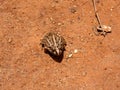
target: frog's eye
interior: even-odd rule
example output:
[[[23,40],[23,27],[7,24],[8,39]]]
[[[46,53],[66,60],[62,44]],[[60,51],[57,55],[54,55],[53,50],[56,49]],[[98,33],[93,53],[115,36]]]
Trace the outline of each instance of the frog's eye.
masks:
[[[46,45],[42,44],[41,43],[42,47],[43,47]]]

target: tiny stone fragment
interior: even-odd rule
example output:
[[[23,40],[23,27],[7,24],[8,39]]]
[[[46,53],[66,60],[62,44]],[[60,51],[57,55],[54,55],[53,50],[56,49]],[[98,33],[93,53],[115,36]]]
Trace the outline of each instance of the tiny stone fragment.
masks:
[[[76,49],[75,48],[74,53],[77,53],[79,51]]]
[[[12,42],[12,38],[9,38],[8,41],[8,43],[11,43]]]
[[[69,53],[68,58],[70,58],[74,55],[72,54],[70,54]]]

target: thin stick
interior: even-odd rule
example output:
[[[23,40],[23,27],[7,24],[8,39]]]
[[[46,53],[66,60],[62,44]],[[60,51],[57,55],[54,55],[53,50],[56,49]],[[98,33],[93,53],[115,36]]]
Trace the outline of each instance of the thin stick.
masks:
[[[100,29],[102,26],[98,13],[96,7],[95,0],[92,0],[94,9],[96,19],[97,19]]]

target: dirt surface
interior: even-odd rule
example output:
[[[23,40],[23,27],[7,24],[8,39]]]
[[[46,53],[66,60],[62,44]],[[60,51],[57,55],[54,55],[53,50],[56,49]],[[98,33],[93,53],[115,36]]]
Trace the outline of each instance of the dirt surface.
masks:
[[[112,33],[107,34],[105,37],[100,35],[101,36],[96,36],[93,31],[92,28],[98,25],[98,24],[94,15],[94,12],[92,0],[0,0],[0,90],[120,90],[120,0],[97,0],[96,4],[101,21],[103,25],[111,26]],[[66,49],[63,60],[59,63],[52,59],[49,55],[44,53],[43,49],[39,45],[40,41],[44,35],[51,31],[55,31],[62,35],[65,39],[67,43]]]

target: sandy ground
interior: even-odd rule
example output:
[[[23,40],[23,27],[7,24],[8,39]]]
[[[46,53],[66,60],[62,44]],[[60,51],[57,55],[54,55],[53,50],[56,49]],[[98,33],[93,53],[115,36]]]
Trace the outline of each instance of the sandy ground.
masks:
[[[96,36],[93,31],[92,28],[98,25],[98,24],[94,15],[94,12],[92,0],[0,0],[0,90],[120,90],[120,0],[97,0],[96,4],[101,21],[103,25],[109,25],[112,29],[112,33],[108,33],[105,37],[101,36]],[[63,60],[59,63],[54,60],[47,54],[45,54],[43,50],[39,44],[41,39],[46,33],[52,31],[60,33],[65,39],[67,43],[66,49]],[[75,49],[78,52],[74,53]]]

